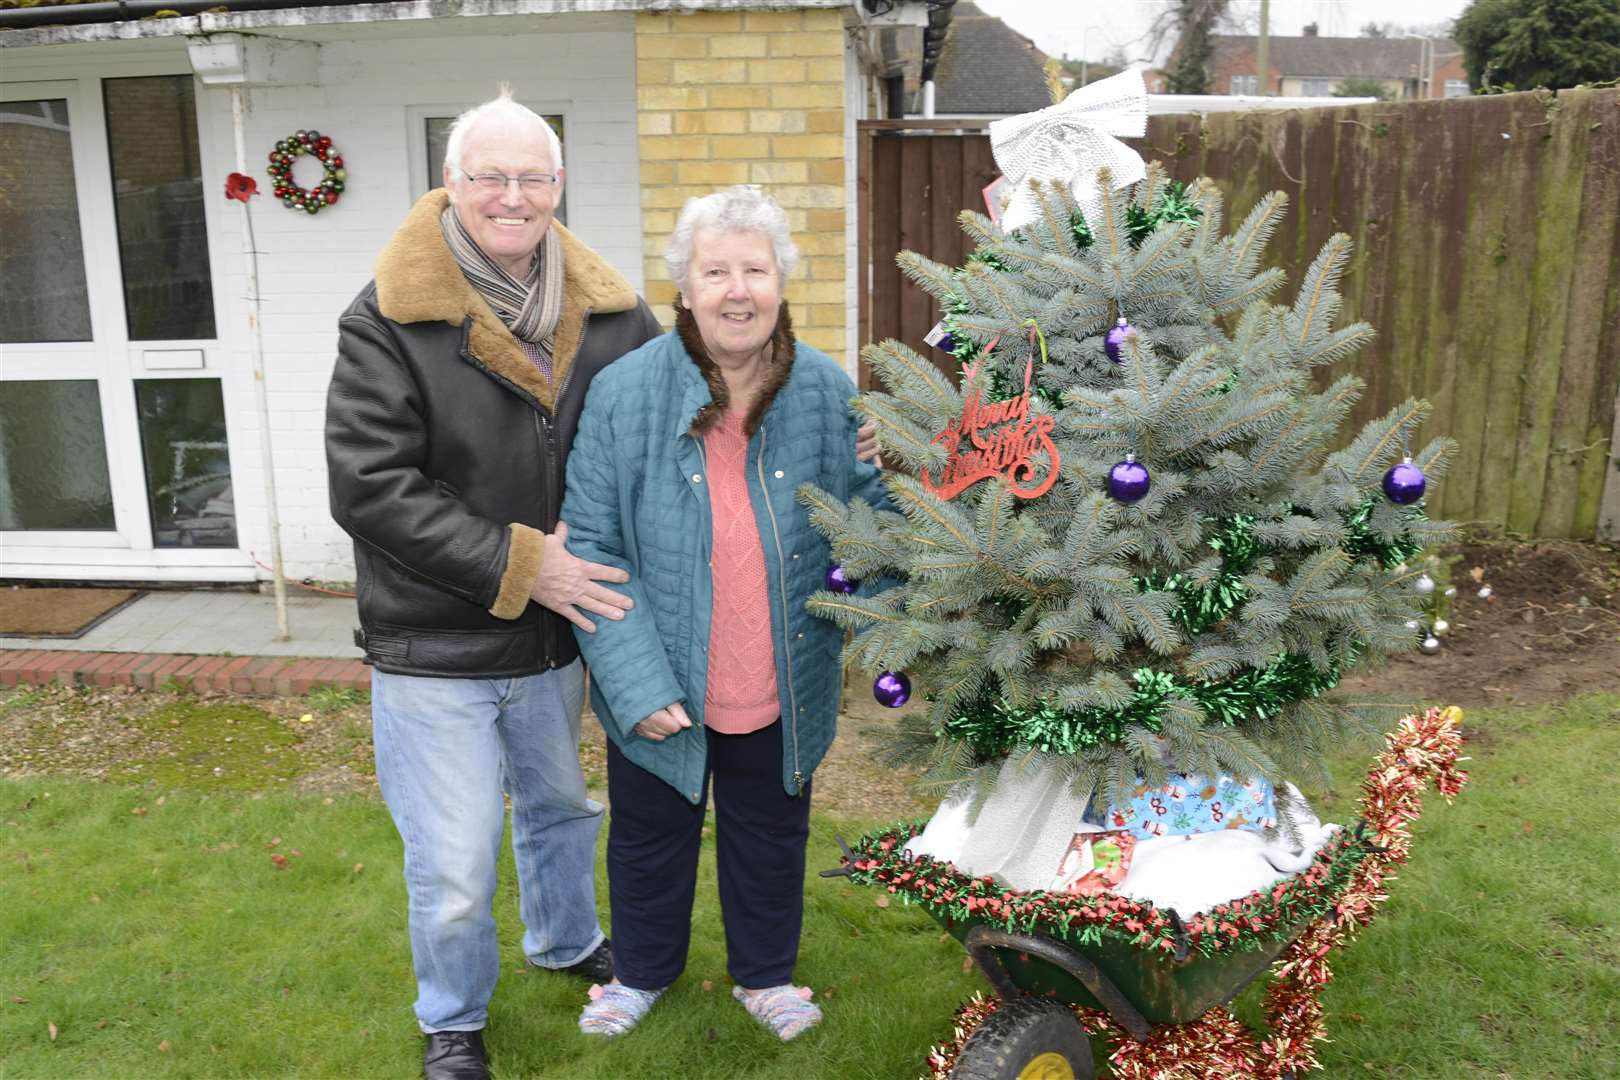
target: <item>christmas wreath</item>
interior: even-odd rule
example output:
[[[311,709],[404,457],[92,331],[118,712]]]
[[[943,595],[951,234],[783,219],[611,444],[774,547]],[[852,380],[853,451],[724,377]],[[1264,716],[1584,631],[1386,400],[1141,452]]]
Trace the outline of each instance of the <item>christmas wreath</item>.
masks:
[[[277,142],[269,155],[268,171],[273,183],[273,193],[288,209],[303,210],[312,215],[337,202],[344,189],[347,175],[342,156],[333,146],[331,138],[313,130],[301,130]],[[292,170],[296,159],[307,154],[314,156],[321,164],[325,172],[322,180],[312,188],[304,189],[294,182]]]

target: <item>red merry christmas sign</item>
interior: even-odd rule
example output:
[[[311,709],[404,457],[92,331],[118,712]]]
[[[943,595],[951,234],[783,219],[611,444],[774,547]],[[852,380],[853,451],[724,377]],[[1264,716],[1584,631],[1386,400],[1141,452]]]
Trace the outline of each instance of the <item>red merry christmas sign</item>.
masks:
[[[1014,398],[984,405],[981,389],[975,388],[964,404],[961,418],[931,441],[946,446],[950,457],[938,480],[923,470],[919,477],[926,490],[943,500],[951,499],[979,481],[996,476],[1005,477],[1014,495],[1026,499],[1039,497],[1049,490],[1058,473],[1059,457],[1050,435],[1056,423],[1052,415],[1029,415],[1032,362],[1027,366],[1023,393]],[[1044,453],[1048,464],[1043,477],[1036,481],[1035,458]],[[971,383],[976,373],[977,364],[964,369],[963,378]]]

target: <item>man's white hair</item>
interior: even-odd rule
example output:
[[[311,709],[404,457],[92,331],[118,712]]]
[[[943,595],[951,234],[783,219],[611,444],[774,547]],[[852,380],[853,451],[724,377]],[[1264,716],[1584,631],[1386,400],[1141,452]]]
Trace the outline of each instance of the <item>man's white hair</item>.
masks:
[[[560,171],[564,166],[561,143],[556,133],[543,117],[513,99],[510,87],[503,83],[497,96],[466,111],[456,118],[450,129],[446,146],[445,161],[458,172],[465,174],[461,159],[462,146],[468,133],[480,120],[498,118],[536,122],[543,129],[549,145],[554,169]]]
[[[768,237],[772,245],[779,279],[785,281],[797,264],[799,252],[791,237],[786,214],[773,198],[755,185],[739,185],[702,197],[694,197],[687,201],[677,221],[665,251],[665,259],[671,280],[684,289],[694,253],[695,235],[698,230],[707,229],[725,233],[756,232]]]

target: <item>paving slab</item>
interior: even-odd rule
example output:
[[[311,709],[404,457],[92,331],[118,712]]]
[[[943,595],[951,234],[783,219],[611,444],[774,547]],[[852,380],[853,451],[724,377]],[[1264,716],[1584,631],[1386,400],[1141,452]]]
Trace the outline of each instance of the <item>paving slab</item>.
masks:
[[[133,653],[181,653],[201,655],[304,657],[358,660],[363,653],[353,644],[353,629],[358,623],[354,599],[313,594],[291,594],[286,601],[290,640],[278,642],[274,596],[216,590],[156,590],[142,596],[77,639],[0,636],[0,650],[27,650]]]

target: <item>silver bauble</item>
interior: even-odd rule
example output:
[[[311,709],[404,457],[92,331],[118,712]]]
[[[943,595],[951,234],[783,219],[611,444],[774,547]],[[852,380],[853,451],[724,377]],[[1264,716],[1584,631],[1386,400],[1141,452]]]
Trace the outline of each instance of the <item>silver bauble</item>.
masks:
[[[1448,586],[1444,591],[1444,595],[1447,597],[1455,597],[1457,594],[1457,588],[1454,586]]]
[[[1480,588],[1477,595],[1482,599],[1488,599],[1492,594],[1492,588],[1487,585]]]
[[[1443,619],[1436,619],[1433,625],[1433,632],[1436,637],[1444,634],[1450,629],[1449,623]]]
[[[1421,629],[1421,623],[1415,619],[1405,621],[1405,626],[1408,630],[1415,631]]]
[[[1437,637],[1429,636],[1424,639],[1420,646],[1421,650],[1426,654],[1432,655],[1438,653],[1441,648],[1441,643]]]
[[[1421,574],[1414,582],[1414,588],[1419,594],[1426,595],[1433,593],[1436,587],[1436,584],[1433,578],[1426,574]]]

